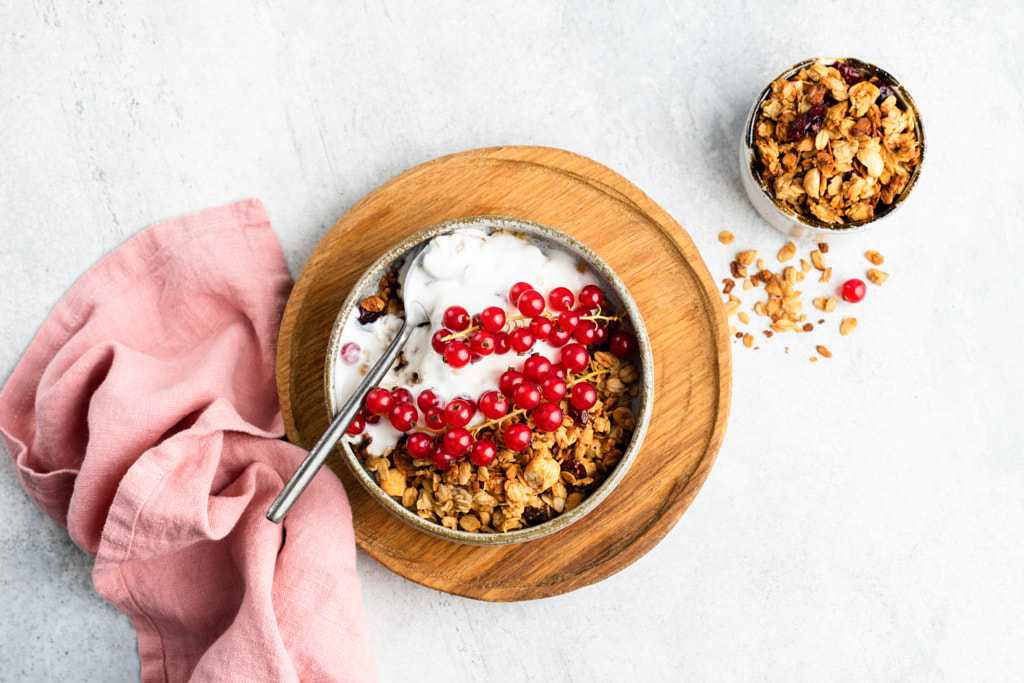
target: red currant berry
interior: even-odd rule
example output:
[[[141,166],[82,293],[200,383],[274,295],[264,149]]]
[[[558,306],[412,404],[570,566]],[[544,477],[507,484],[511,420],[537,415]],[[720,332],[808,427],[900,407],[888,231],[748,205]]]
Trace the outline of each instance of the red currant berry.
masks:
[[[513,392],[512,400],[517,406],[528,410],[537,406],[541,400],[541,395],[539,389],[535,383],[523,381]]]
[[[602,290],[595,285],[586,285],[580,292],[579,297],[579,302],[590,310],[594,310],[604,302],[604,296]]]
[[[521,314],[530,318],[538,316],[544,312],[545,306],[544,296],[535,290],[527,290],[520,295],[517,302],[517,307]]]
[[[433,407],[439,406],[441,402],[440,398],[431,390],[424,390],[419,395],[416,402],[420,410],[425,411]]]
[[[560,350],[559,356],[559,360],[564,367],[569,371],[573,373],[578,373],[583,371],[588,365],[590,359],[585,347],[581,344],[574,342],[566,345]]]
[[[357,414],[346,431],[347,434],[353,435],[357,435],[363,432],[366,426],[366,422],[363,416],[359,414]]]
[[[391,393],[387,390],[378,388],[370,391],[366,394],[365,404],[366,408],[372,413],[376,415],[383,415],[389,412],[394,403]]]
[[[547,339],[548,344],[556,348],[564,346],[572,337],[572,333],[562,329],[556,325]]]
[[[514,330],[509,334],[508,338],[509,348],[517,353],[524,353],[528,351],[533,347],[535,340],[528,328],[521,327]]]
[[[546,340],[554,328],[550,320],[543,316],[539,316],[532,319],[527,327],[536,340]]]
[[[525,360],[522,371],[525,378],[531,381],[538,383],[550,374],[552,370],[552,364],[549,359],[541,355],[534,355]]]
[[[844,282],[841,288],[841,295],[844,300],[851,303],[857,303],[864,299],[866,295],[866,285],[861,279],[853,278]]]
[[[424,412],[424,422],[427,427],[435,431],[439,431],[443,429],[446,421],[444,411],[441,407],[435,407],[427,408]]]
[[[508,370],[500,375],[498,383],[498,388],[504,396],[511,398],[515,390],[525,379],[523,374],[514,370]]]
[[[517,282],[510,288],[509,295],[509,301],[514,305],[516,305],[519,298],[524,292],[533,290],[533,286],[525,282]]]
[[[509,407],[507,398],[502,394],[497,391],[491,390],[481,395],[479,399],[479,409],[487,418],[492,420],[500,418],[507,414]]]
[[[381,415],[372,413],[368,408],[364,405],[359,414],[363,417],[366,424],[369,425],[373,424],[374,425],[379,423],[381,419]]]
[[[391,392],[394,403],[414,403],[414,399],[412,393],[407,389],[403,387],[395,387]]]
[[[587,410],[593,406],[597,400],[597,393],[595,388],[588,382],[578,382],[572,388],[570,395],[570,401],[573,406],[580,410]]]
[[[608,326],[602,323],[598,323],[595,328],[595,339],[593,343],[596,345],[600,345],[607,341],[609,336]]]
[[[574,296],[571,290],[565,287],[556,287],[549,292],[548,301],[549,307],[554,311],[558,312],[570,310],[574,304]]]
[[[434,442],[433,437],[423,432],[414,432],[407,437],[406,444],[406,449],[411,458],[418,459],[429,458],[434,448]]]
[[[560,428],[562,424],[563,416],[562,410],[557,403],[550,402],[539,405],[534,411],[532,415],[534,423],[538,429],[547,432],[553,432]]]
[[[461,427],[457,427],[449,430],[444,433],[442,440],[442,447],[445,452],[457,458],[467,453],[472,446],[473,440],[469,431]]]
[[[576,341],[585,346],[595,343],[597,335],[596,330],[597,326],[592,320],[582,320],[573,332],[573,336]]]
[[[444,339],[452,334],[452,332],[445,328],[441,328],[432,335],[431,340],[431,345],[434,351],[439,354],[443,353],[449,342]]]
[[[494,352],[496,344],[494,335],[484,330],[475,333],[470,340],[470,349],[472,353],[481,356],[487,356]]]
[[[494,333],[495,339],[495,346],[494,353],[498,355],[503,355],[509,352],[508,336],[506,332],[502,331]]]
[[[492,464],[496,458],[497,454],[497,449],[492,441],[486,439],[482,439],[475,442],[471,449],[469,458],[472,463],[477,466],[486,467]]]
[[[505,429],[503,435],[503,440],[507,448],[516,452],[522,452],[528,448],[532,439],[532,432],[527,425],[520,423],[514,423]]]
[[[410,403],[396,403],[392,408],[389,415],[389,419],[393,427],[399,431],[405,432],[411,430],[414,426],[418,418],[418,413],[415,407]]]
[[[609,339],[609,351],[614,355],[618,357],[626,357],[634,354],[637,350],[637,341],[634,335],[624,330],[619,330],[612,334]]]
[[[444,350],[443,355],[445,361],[451,368],[461,368],[468,364],[471,358],[471,352],[469,346],[464,342],[453,339]]]
[[[460,306],[450,306],[443,312],[442,323],[445,327],[457,332],[466,330],[471,325],[471,320],[468,311],[464,308]]]
[[[494,333],[501,331],[505,324],[506,320],[506,313],[502,308],[495,306],[491,306],[483,309],[479,315],[480,323],[483,329],[489,332]]]
[[[470,421],[475,411],[475,407],[467,400],[462,398],[456,398],[447,404],[444,410],[445,420],[447,424],[453,427],[465,427]]]
[[[437,444],[433,449],[430,457],[431,457],[432,464],[440,470],[445,471],[451,468],[457,457],[446,452],[441,444]]]
[[[564,380],[568,378],[568,372],[563,364],[559,363],[553,363],[551,373],[552,374],[556,375]]]
[[[567,386],[565,380],[557,374],[551,373],[540,382],[540,388],[543,399],[550,402],[558,402],[566,396],[567,392]]]
[[[572,333],[580,322],[580,315],[575,311],[565,311],[560,313],[556,321],[556,328],[569,333]]]

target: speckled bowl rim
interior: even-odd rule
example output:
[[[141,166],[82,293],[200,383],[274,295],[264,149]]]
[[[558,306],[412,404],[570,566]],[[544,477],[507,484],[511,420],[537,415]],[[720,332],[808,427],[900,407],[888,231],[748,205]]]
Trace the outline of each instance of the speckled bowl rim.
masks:
[[[802,230],[823,237],[864,233],[895,213],[906,203],[920,176],[924,166],[927,147],[925,131],[920,111],[911,95],[899,81],[887,71],[862,59],[850,57],[816,57],[803,60],[784,71],[766,85],[755,99],[747,116],[740,147],[740,163],[745,179],[753,182],[778,216],[798,227],[797,233]],[[866,70],[877,76],[895,90],[898,100],[913,112],[918,132],[921,155],[906,187],[891,207],[883,214],[864,221],[850,223],[840,228],[832,227],[814,218],[802,216],[786,205],[777,201],[773,194],[753,169],[755,154],[753,146],[755,122],[762,103],[770,93],[772,84],[780,78],[787,78],[815,63],[820,62],[826,65],[832,65],[841,60],[860,70]],[[769,223],[781,231],[788,232],[764,215],[761,210],[769,210],[767,205],[754,202],[756,208]]]
[[[345,441],[339,443],[343,461],[366,491],[390,512],[408,524],[433,536],[465,544],[487,546],[514,544],[546,537],[578,521],[598,506],[626,476],[643,443],[653,410],[654,377],[653,356],[648,335],[638,308],[624,284],[609,266],[589,248],[574,238],[550,226],[517,217],[488,215],[454,219],[417,232],[382,255],[352,287],[335,320],[328,345],[324,387],[327,412],[333,416],[337,410],[333,393],[335,366],[342,330],[353,308],[365,297],[376,291],[381,275],[394,263],[419,243],[458,229],[478,229],[490,232],[501,230],[523,235],[541,245],[554,246],[579,258],[611,289],[614,304],[621,305],[637,338],[640,360],[639,402],[636,427],[629,444],[616,466],[602,484],[575,508],[539,525],[511,531],[489,534],[453,530],[436,523],[427,521],[410,512],[396,500],[385,494]]]

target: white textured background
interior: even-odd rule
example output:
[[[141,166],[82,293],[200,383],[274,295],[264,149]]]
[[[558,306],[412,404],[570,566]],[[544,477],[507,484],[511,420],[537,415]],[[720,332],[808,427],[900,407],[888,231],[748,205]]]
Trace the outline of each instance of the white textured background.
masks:
[[[804,338],[762,340],[757,351],[735,345],[732,411],[724,447],[704,488],[675,529],[647,556],[601,584],[555,598],[519,604],[485,604],[424,589],[359,556],[371,643],[383,681],[1020,680],[1024,677],[1024,543],[1024,458],[1021,447],[1020,276],[1015,266],[1024,246],[1022,56],[1023,11],[1019,2],[783,3],[481,2],[0,2],[0,381],[6,380],[47,313],[80,274],[131,235],[156,221],[252,196],[263,199],[295,276],[328,226],[360,197],[404,169],[444,154],[501,143],[555,146],[589,156],[634,181],[687,229],[718,279],[738,246],[773,254],[785,241],[761,222],[742,193],[734,151],[752,98],[777,73],[807,56],[857,56],[887,68],[909,87],[924,115],[929,145],[924,175],[910,202],[877,235],[834,246],[829,256],[837,276],[863,273],[865,248],[885,253],[889,281],[851,311],[861,322],[853,336],[840,338],[832,325]],[[132,680],[139,672],[133,629],[91,588],[90,559],[29,502],[6,461],[0,467],[0,680]],[[816,343],[832,347],[833,360],[809,363]],[[714,238],[725,227],[739,237],[728,249]]]

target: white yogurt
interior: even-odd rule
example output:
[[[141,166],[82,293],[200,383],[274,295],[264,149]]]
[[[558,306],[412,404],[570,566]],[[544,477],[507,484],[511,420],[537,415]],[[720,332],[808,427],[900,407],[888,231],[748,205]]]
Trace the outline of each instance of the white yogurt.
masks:
[[[431,324],[414,330],[403,351],[407,364],[400,370],[391,369],[380,384],[384,388],[407,387],[414,397],[429,388],[445,402],[460,396],[477,400],[482,393],[497,388],[499,376],[510,367],[520,368],[525,356],[540,353],[554,361],[559,349],[539,340],[527,354],[492,354],[458,369],[451,368],[431,346],[431,335],[442,327],[443,312],[450,306],[460,305],[473,316],[489,306],[501,306],[510,317],[518,314],[507,300],[508,291],[515,282],[526,281],[546,297],[551,289],[560,286],[569,288],[575,295],[587,284],[599,284],[596,277],[570,254],[556,250],[543,251],[531,242],[506,233],[490,235],[480,230],[464,229],[432,239],[420,265],[407,279],[402,295],[407,303],[418,302],[427,310]],[[394,337],[401,325],[401,318],[386,315],[366,325],[358,323],[359,309],[355,307],[342,330],[335,366],[334,402],[338,406],[342,405]],[[364,434],[372,438],[367,450],[370,454],[381,455],[392,449],[402,434],[392,427],[385,415],[377,425],[368,425]],[[345,363],[342,350],[349,343],[359,344],[360,356],[356,363]],[[470,425],[481,424],[485,419],[478,411]],[[364,437],[345,435],[345,440],[357,444]],[[398,275],[401,281],[407,274],[404,266]]]

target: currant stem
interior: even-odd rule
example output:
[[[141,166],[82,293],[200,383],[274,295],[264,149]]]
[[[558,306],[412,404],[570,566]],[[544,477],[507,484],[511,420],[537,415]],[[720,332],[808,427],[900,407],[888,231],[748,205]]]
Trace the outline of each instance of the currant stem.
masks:
[[[506,420],[516,416],[527,413],[526,409],[518,408],[506,415],[496,419],[490,420],[477,426],[468,428],[468,430],[475,436],[477,432],[483,429],[497,425]]]

